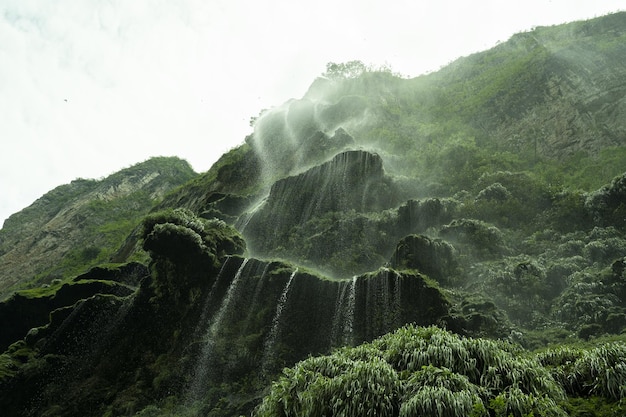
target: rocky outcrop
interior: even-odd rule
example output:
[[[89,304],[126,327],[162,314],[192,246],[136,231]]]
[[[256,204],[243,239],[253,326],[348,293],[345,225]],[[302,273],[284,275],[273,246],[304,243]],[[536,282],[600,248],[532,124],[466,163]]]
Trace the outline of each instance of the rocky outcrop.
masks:
[[[70,307],[80,300],[88,298],[98,294],[109,294],[119,296],[126,296],[132,293],[134,289],[125,285],[110,281],[98,280],[81,280],[80,282],[64,285],[57,289],[46,289],[26,291],[14,293],[10,298],[0,303],[0,327],[2,331],[0,335],[0,350],[5,351],[9,345],[25,337],[30,329],[40,327],[48,324],[51,312],[55,310]]]
[[[385,268],[347,280],[335,281],[297,268],[287,263],[232,256],[243,249],[234,229],[216,220],[209,221],[195,217],[189,211],[155,213],[146,219],[144,226],[147,249],[153,257],[151,276],[144,277],[138,290],[126,298],[113,295],[81,293],[76,303],[52,310],[49,323],[34,330],[8,350],[8,358],[22,358],[26,366],[17,366],[12,377],[0,376],[0,406],[17,415],[43,409],[51,400],[61,408],[88,413],[131,414],[164,395],[176,395],[182,402],[209,399],[212,387],[235,380],[241,381],[249,394],[238,413],[248,413],[256,402],[258,386],[247,383],[273,377],[281,369],[313,354],[329,352],[332,347],[357,344],[384,334],[407,323],[429,324],[454,320],[449,315],[450,305],[441,290],[416,272],[398,272]],[[55,375],[51,381],[31,385],[32,380],[46,381],[46,375]],[[92,285],[85,275],[75,285]],[[90,272],[93,277],[106,275],[99,269]],[[120,281],[130,280],[118,274],[108,274]],[[62,297],[64,287],[52,297]],[[140,392],[135,390],[138,384],[145,387]],[[127,272],[135,275],[135,270],[129,266]],[[83,395],[86,384],[90,395]]]
[[[390,208],[397,204],[400,197],[391,178],[384,174],[381,156],[363,151],[348,151],[339,154],[329,161],[308,170],[298,175],[282,179],[274,183],[264,203],[252,212],[242,228],[251,252],[263,256],[280,256],[298,259],[306,264],[315,264],[323,270],[333,273],[354,274],[373,269],[371,263],[364,264],[359,272],[353,269],[347,264],[357,261],[349,259],[352,255],[345,257],[346,265],[339,265],[343,261],[337,258],[334,263],[328,261],[332,254],[346,254],[348,237],[360,233],[372,233],[372,242],[379,240],[376,226],[369,228],[367,213]],[[301,246],[294,245],[300,237],[311,241]],[[315,234],[299,236],[312,228],[318,229]],[[292,246],[286,246],[286,242],[294,242]],[[374,268],[383,263],[376,261]],[[328,226],[320,228],[320,223]]]
[[[440,239],[432,239],[423,235],[410,235],[403,238],[398,244],[391,258],[391,266],[395,269],[401,270],[408,269],[413,269],[421,272],[441,283],[448,284],[454,283],[454,278],[458,273],[457,269],[458,265],[455,248],[448,243]]]

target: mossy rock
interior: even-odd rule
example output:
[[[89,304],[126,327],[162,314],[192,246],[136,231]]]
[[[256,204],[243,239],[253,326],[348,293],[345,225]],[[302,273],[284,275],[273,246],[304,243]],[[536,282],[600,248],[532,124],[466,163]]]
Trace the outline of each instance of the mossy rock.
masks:
[[[131,294],[135,289],[113,281],[93,280],[84,280],[66,283],[56,289],[52,288],[45,288],[23,291],[15,293],[8,299],[0,304],[0,327],[2,331],[0,335],[0,350],[4,351],[10,344],[26,336],[30,329],[46,325],[49,320],[50,312],[63,307],[71,306],[80,300],[88,298],[98,294],[109,294],[123,297]]]
[[[149,269],[143,264],[136,262],[131,262],[119,265],[103,266],[94,267],[85,273],[80,275],[73,279],[74,282],[89,280],[104,280],[113,281],[132,286],[138,286],[142,279],[149,275]]]
[[[456,270],[458,265],[455,248],[448,243],[440,239],[433,239],[423,235],[409,235],[399,241],[393,254],[390,263],[393,268],[398,270],[407,269],[415,269],[425,274],[443,284],[448,284],[452,282],[454,276],[458,274]]]

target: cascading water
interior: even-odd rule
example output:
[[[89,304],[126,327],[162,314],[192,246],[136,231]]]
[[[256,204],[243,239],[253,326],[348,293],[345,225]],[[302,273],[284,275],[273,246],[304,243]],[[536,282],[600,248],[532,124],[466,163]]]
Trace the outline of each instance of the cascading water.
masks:
[[[265,203],[268,197],[266,196],[256,203],[238,218],[235,224],[235,228],[242,234],[244,233],[246,228],[255,214]]]
[[[199,320],[193,334],[196,341],[200,333],[208,318],[209,308],[211,304],[216,287],[218,286],[221,280],[224,271],[227,267],[231,258],[227,257],[222,266],[205,299]]]
[[[377,275],[369,278],[366,285],[365,304],[365,330],[366,338],[374,338],[390,331],[401,325],[401,277],[397,272],[386,268],[380,269]]]
[[[357,276],[354,276],[351,282],[347,307],[347,310],[345,316],[343,338],[343,345],[353,345],[354,343],[353,337],[354,329],[354,318],[356,298],[356,288]]]
[[[353,341],[355,300],[356,298],[356,283],[357,277],[355,276],[349,281],[344,281],[340,283],[340,289],[338,292],[333,319],[331,334],[331,346],[353,345]]]
[[[400,295],[401,295],[400,288],[400,275],[395,271],[387,268],[383,268],[384,274],[382,278],[382,283],[384,287],[385,301],[384,316],[383,314],[384,320],[383,325],[387,332],[388,331],[392,330],[400,325],[401,302]]]
[[[282,292],[278,302],[270,331],[265,341],[262,365],[262,370],[264,375],[267,375],[275,355],[275,347],[276,341],[279,335],[279,327],[283,310],[287,302],[289,293],[293,280],[299,269],[295,269],[292,273]]]
[[[249,251],[257,256],[301,259],[306,264],[319,265],[323,263],[326,270],[337,276],[351,275],[364,272],[378,264],[375,260],[380,253],[364,262],[354,248],[352,240],[359,236],[367,240],[363,250],[381,250],[390,243],[369,229],[372,221],[363,213],[394,208],[397,203],[399,193],[386,178],[381,156],[362,150],[342,151],[325,162],[310,168],[298,174],[282,178],[273,183],[264,204],[257,208],[251,216],[242,216],[240,221]],[[287,241],[299,240],[304,230],[319,230],[310,238],[311,245],[283,245]],[[319,227],[320,223],[331,227]]]
[[[205,389],[209,375],[211,357],[214,349],[215,339],[223,324],[225,313],[229,306],[237,289],[240,279],[249,259],[245,258],[242,263],[229,286],[217,312],[211,319],[208,327],[203,339],[204,343],[199,357],[196,363],[195,368],[194,377],[189,388],[187,395],[188,401],[193,402],[201,399],[206,389]],[[210,296],[219,279],[219,275],[209,295]]]
[[[260,277],[257,282],[255,286],[254,293],[252,298],[249,302],[249,308],[248,313],[246,317],[245,324],[240,334],[241,335],[248,334],[252,320],[252,316],[258,311],[256,311],[259,307],[260,295],[264,285],[270,265],[270,263],[266,263]]]
[[[394,270],[393,272],[395,276],[393,297],[394,305],[393,324],[394,328],[399,327],[404,323],[401,322],[402,318],[402,314],[401,285],[401,276],[398,272]]]
[[[340,334],[342,335],[342,330],[343,312],[343,302],[348,288],[347,281],[343,281],[339,284],[340,288],[337,294],[334,313],[330,339],[331,341],[331,345],[335,346],[339,344]]]

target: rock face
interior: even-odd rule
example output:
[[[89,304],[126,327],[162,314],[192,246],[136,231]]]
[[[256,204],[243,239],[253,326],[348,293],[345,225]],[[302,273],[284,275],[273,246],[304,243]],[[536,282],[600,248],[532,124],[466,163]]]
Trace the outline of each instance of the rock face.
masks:
[[[626,87],[621,80],[626,76],[626,68],[618,63],[626,52],[623,40],[625,33],[626,13],[618,13],[595,21],[571,23],[567,29],[541,26],[530,33],[517,35],[511,40],[526,48],[530,48],[542,64],[533,67],[539,82],[543,83],[533,107],[516,112],[513,124],[511,119],[500,125],[498,134],[511,144],[522,140],[541,155],[559,158],[581,151],[595,153],[606,147],[623,146],[626,132],[626,123],[623,116],[626,109]]]
[[[117,282],[103,279],[96,280],[88,279],[82,279],[75,283],[65,284],[55,291],[41,291],[37,295],[27,292],[15,293],[8,299],[0,304],[0,327],[2,331],[0,338],[0,350],[4,351],[14,342],[23,338],[30,329],[47,325],[49,321],[51,312],[58,309],[71,307],[74,303],[98,294],[110,294],[118,296],[126,296],[134,293],[134,288]],[[131,276],[130,268],[124,268],[123,274]],[[142,275],[147,275],[146,269]],[[111,278],[112,271],[107,278]]]
[[[421,272],[429,276],[439,282],[447,283],[451,283],[453,276],[457,275],[456,269],[458,265],[456,258],[455,249],[452,245],[440,239],[432,239],[426,236],[420,235],[409,235],[401,240],[398,244],[391,258],[391,266],[396,269],[400,270],[407,269],[413,269]]]
[[[76,180],[69,184],[61,186],[49,192],[27,208],[7,219],[0,233],[0,299],[11,288],[26,280],[31,280],[39,274],[43,275],[40,283],[50,282],[53,278],[62,278],[68,271],[63,270],[69,266],[60,264],[63,258],[72,257],[78,258],[78,263],[87,264],[91,261],[103,261],[115,246],[120,244],[141,219],[168,191],[192,178],[195,174],[187,163],[177,158],[155,158],[122,171],[102,180]]]
[[[49,323],[29,332],[25,339],[12,345],[8,352],[31,352],[31,367],[10,377],[0,376],[0,406],[7,412],[23,415],[45,408],[45,404],[55,402],[62,409],[69,407],[78,413],[129,413],[167,393],[175,393],[182,402],[204,401],[211,397],[213,388],[238,379],[253,396],[240,405],[240,412],[248,413],[255,402],[253,381],[273,376],[284,367],[312,354],[328,352],[331,348],[368,341],[408,323],[457,322],[449,316],[450,305],[439,288],[416,273],[397,272],[386,268],[346,280],[336,281],[304,271],[284,262],[271,262],[231,255],[242,251],[241,240],[233,228],[218,221],[208,221],[191,216],[187,211],[151,215],[145,222],[145,244],[153,259],[151,275],[144,277],[138,290],[124,299],[122,293],[87,295],[73,305],[53,310]],[[40,298],[40,303],[49,303],[69,292],[62,287],[52,299]],[[43,379],[54,374],[53,382],[41,385],[28,382]],[[147,384],[142,394],[133,391],[136,384]],[[8,310],[19,301],[18,297],[3,305]],[[101,277],[108,274],[97,269],[90,277]],[[86,382],[90,387],[89,395],[82,395]],[[121,279],[121,270],[107,275]],[[127,397],[137,404],[128,409]],[[128,275],[137,273],[133,268],[126,268]],[[179,248],[174,251],[167,248],[168,243]]]
[[[252,213],[243,230],[251,251],[262,256],[281,256],[302,261],[306,264],[319,266],[331,273],[350,275],[370,270],[381,263],[363,263],[360,270],[354,270],[350,264],[359,261],[355,259],[328,261],[336,253],[345,253],[348,237],[360,233],[367,233],[368,213],[390,208],[397,204],[401,195],[391,178],[384,175],[381,156],[365,151],[348,151],[339,154],[329,161],[297,175],[282,179],[274,183],[264,203]],[[302,233],[308,233],[312,228],[317,229],[316,236],[308,236],[316,241],[309,241],[306,246],[296,244],[297,240],[304,243]],[[372,228],[373,235],[378,233]]]
[[[380,195],[386,185],[381,158],[377,155],[362,151],[350,151],[339,154],[330,161],[298,175],[277,181],[272,187],[264,205],[254,213],[246,228],[253,237],[258,234],[258,240],[267,239],[267,233],[264,228],[275,230],[279,228],[286,231],[297,225],[301,225],[315,217],[331,212],[341,212],[353,210],[359,212],[379,210],[383,204],[388,208],[394,203],[388,201],[388,195]]]

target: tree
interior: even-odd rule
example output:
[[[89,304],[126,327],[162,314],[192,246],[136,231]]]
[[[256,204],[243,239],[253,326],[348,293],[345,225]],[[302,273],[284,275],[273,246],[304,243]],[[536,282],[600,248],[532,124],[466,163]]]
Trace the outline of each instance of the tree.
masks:
[[[331,62],[327,63],[326,67],[326,71],[323,75],[323,77],[333,80],[356,78],[368,71],[368,67],[362,62],[358,60],[355,60],[344,63],[335,63]]]

